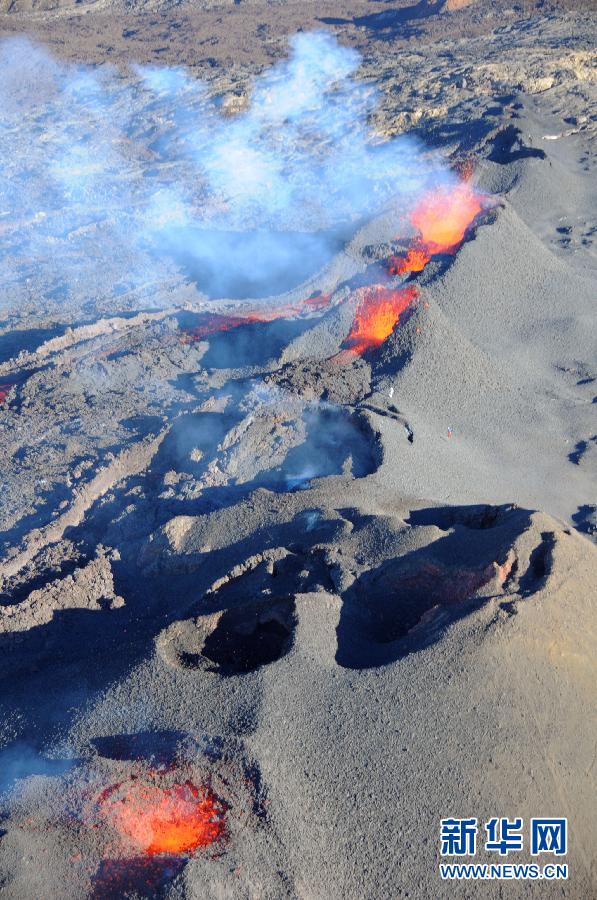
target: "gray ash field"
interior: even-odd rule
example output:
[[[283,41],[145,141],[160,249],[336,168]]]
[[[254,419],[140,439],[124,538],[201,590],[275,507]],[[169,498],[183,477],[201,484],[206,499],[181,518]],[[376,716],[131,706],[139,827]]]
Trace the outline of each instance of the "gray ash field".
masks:
[[[0,893],[7,898],[299,898],[566,897],[584,900],[595,895],[595,609],[597,574],[596,282],[595,19],[590,3],[298,3],[112,4],[10,3],[0,16],[0,469],[0,672]],[[441,881],[440,819],[456,816],[488,821],[494,816],[569,818],[566,881]],[[506,859],[478,850],[478,862],[531,862],[528,845]]]

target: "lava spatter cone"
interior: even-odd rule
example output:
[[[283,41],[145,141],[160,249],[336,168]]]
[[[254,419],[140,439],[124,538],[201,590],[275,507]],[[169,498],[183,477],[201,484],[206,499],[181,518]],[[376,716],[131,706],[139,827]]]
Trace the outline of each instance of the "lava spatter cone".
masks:
[[[441,185],[426,193],[410,213],[409,221],[417,233],[411,245],[404,254],[391,257],[388,261],[389,274],[400,275],[422,271],[434,254],[454,254],[463,242],[469,229],[473,227],[478,216],[493,205],[492,199],[476,191],[469,181],[461,181],[453,185]]]
[[[199,848],[209,846],[224,835],[227,806],[206,784],[196,786],[190,780],[161,785],[158,778],[132,778],[108,788],[100,796],[98,803],[101,816],[128,842],[132,844],[138,852],[150,855],[165,854],[191,854]]]

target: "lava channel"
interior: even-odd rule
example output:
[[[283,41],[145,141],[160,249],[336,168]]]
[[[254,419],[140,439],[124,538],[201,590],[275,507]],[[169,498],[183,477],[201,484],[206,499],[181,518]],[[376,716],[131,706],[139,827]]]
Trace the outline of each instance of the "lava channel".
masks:
[[[244,325],[259,323],[266,323],[281,319],[290,319],[314,312],[320,312],[328,306],[332,296],[318,291],[299,303],[293,304],[283,304],[277,307],[266,307],[251,310],[235,315],[229,315],[221,313],[205,314],[198,325],[184,329],[185,333],[181,339],[182,343],[189,343],[203,340],[211,334],[231,330]]]

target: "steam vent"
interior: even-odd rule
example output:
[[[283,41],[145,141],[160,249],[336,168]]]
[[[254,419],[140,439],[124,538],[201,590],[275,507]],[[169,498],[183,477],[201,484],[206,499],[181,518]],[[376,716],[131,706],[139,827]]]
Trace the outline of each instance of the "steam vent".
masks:
[[[597,272],[596,11],[590,0],[420,0],[100,0],[0,0],[0,817],[0,895],[7,900],[496,900],[586,900],[597,895],[595,752],[597,548],[596,293]]]

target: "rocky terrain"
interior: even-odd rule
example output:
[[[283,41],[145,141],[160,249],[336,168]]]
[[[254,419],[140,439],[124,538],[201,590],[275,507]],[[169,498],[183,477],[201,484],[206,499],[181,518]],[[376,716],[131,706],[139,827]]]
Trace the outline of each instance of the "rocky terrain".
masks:
[[[440,820],[449,816],[569,817],[568,881],[509,884],[513,896],[588,898],[595,893],[594,729],[597,472],[595,314],[595,22],[590,3],[256,3],[15,3],[0,16],[1,201],[0,312],[0,639],[2,643],[0,885],[5,897],[340,898],[502,896],[501,882],[442,882],[438,876]]]

